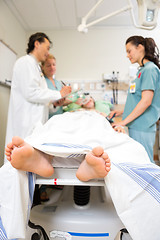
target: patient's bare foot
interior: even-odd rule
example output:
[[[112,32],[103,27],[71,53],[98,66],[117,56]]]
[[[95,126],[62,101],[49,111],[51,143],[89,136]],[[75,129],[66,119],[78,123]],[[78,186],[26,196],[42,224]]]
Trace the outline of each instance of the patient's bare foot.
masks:
[[[19,137],[13,137],[12,142],[8,144],[5,150],[5,154],[7,158],[11,163],[14,168],[21,170],[35,173],[41,176],[46,177],[50,176],[53,174],[54,170],[51,164],[51,160],[53,159],[53,156],[48,155],[38,150],[33,148],[31,145],[27,144],[24,140]]]
[[[96,147],[91,152],[87,154],[84,160],[77,171],[76,175],[78,179],[82,181],[86,181],[97,178],[103,178],[107,175],[111,168],[111,163],[108,155],[104,151],[102,147]]]

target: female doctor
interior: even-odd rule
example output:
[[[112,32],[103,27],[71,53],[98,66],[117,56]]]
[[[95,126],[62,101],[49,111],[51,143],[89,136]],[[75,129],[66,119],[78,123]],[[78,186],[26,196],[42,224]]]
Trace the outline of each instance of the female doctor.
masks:
[[[48,89],[46,82],[40,67],[39,63],[45,60],[48,56],[51,42],[46,34],[39,32],[30,36],[27,51],[27,55],[22,57],[17,60],[14,66],[13,73],[11,90],[9,107],[7,128],[6,139],[6,143],[12,140],[12,136],[18,136],[25,137],[29,135],[32,131],[37,123],[38,122],[45,123],[48,119],[48,114],[49,106],[53,101],[57,100],[62,97],[71,92],[71,87],[65,87],[62,93],[61,92]]]
[[[124,111],[111,111],[110,118],[115,113],[117,117],[123,113],[123,120],[113,125],[113,127],[119,125],[124,126],[128,126],[129,136],[143,145],[147,152],[152,163],[153,161],[153,149],[155,141],[156,129],[156,123],[160,116],[160,69],[158,49],[153,39],[151,38],[144,38],[141,36],[133,36],[128,38],[126,42],[126,48],[127,56],[132,63],[139,63],[139,69],[136,77],[131,83],[129,89]]]

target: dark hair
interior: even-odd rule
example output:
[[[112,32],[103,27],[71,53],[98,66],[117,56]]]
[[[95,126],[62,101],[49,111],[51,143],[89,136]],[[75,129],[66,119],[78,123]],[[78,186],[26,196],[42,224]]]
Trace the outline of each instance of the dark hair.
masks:
[[[143,62],[144,59],[146,59],[153,62],[154,63],[159,67],[157,68],[160,68],[159,57],[159,50],[154,40],[155,39],[149,38],[144,38],[141,36],[133,36],[129,37],[126,41],[126,44],[130,42],[134,45],[137,46],[140,44],[144,46],[145,51],[145,55],[142,60],[142,65],[144,65]]]
[[[45,38],[46,39],[50,42],[51,45],[52,43],[49,38],[46,34],[41,32],[38,32],[30,36],[28,44],[28,47],[26,51],[27,53],[28,54],[33,51],[35,46],[34,45],[35,41],[41,42],[39,43],[45,42]]]

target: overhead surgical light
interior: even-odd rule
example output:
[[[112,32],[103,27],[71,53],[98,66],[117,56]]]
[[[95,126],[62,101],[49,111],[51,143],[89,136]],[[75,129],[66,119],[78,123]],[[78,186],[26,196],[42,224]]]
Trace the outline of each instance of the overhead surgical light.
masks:
[[[137,0],[139,12],[139,21],[142,26],[147,26],[145,27],[152,26],[156,26],[157,22],[158,13],[160,5],[160,0]]]
[[[87,21],[90,16],[96,9],[104,0],[99,0],[87,14],[84,18],[83,16],[81,23],[78,27],[78,31],[81,32],[87,33],[88,31],[88,27],[92,26],[106,19],[119,14],[125,11],[129,10],[131,14],[134,26],[138,28],[140,28],[150,30],[154,29],[156,27],[158,14],[159,9],[160,5],[160,0],[137,0],[139,12],[138,11],[140,25],[137,25],[136,21],[135,20],[133,9],[133,6],[131,0],[126,0],[128,1],[128,5],[118,10],[96,20],[91,22],[87,24]]]

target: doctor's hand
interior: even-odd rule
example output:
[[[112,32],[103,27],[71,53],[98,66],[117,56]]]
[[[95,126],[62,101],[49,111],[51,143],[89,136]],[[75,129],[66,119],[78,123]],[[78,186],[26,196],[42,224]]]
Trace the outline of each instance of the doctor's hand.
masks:
[[[64,99],[57,100],[54,104],[55,107],[59,106],[63,106],[65,101],[65,97]]]
[[[71,93],[71,89],[72,91],[71,86],[64,86],[60,91],[61,96],[64,97],[70,93]]]

